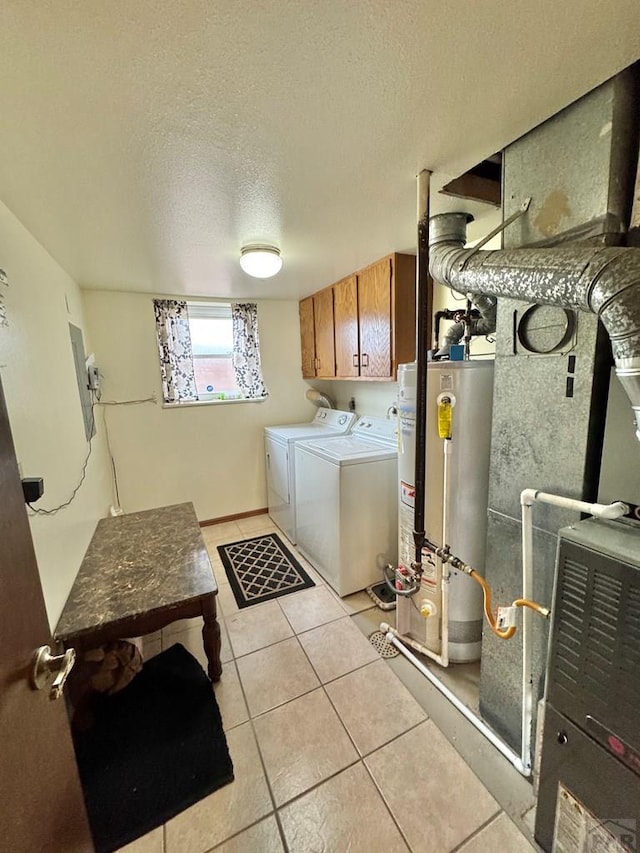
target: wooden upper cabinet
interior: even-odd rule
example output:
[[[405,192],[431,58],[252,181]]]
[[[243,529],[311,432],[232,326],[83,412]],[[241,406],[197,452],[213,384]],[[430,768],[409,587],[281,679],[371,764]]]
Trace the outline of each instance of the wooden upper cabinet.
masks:
[[[335,377],[336,373],[334,331],[334,319],[333,296],[333,289],[329,287],[313,296],[314,310],[315,343],[316,357],[316,377],[328,378]]]
[[[397,365],[413,362],[416,358],[416,304],[417,300],[416,279],[416,259],[414,255],[400,254],[391,255],[392,270],[391,276],[392,348],[392,365],[393,379],[397,378]],[[427,329],[431,329],[432,317],[427,317]],[[432,283],[429,278],[429,287],[432,288]]]
[[[335,376],[334,318],[333,309],[333,295],[331,287],[300,301],[299,305],[302,373],[303,378],[331,378]]]
[[[316,360],[316,344],[315,333],[313,329],[313,296],[309,296],[301,301],[299,306],[300,316],[300,342],[302,353],[302,375],[307,379],[316,375],[315,358]]]
[[[303,376],[310,377],[380,380],[391,380],[397,377],[397,364],[415,360],[416,314],[415,257],[410,255],[393,254],[300,302],[301,331],[303,356]],[[313,317],[314,371],[304,373],[305,353],[310,337],[308,317],[310,310]]]
[[[352,275],[333,286],[334,298],[335,353],[336,359],[336,375],[340,377],[350,377],[355,378],[359,376],[360,354],[358,320],[358,280],[356,276]]]
[[[360,343],[360,376],[365,377],[388,378],[392,376],[392,307],[391,303],[392,289],[392,263],[390,258],[386,258],[364,270],[358,276],[358,296]]]
[[[302,374],[303,378],[311,378],[315,377],[315,339],[314,322],[313,297],[309,297],[300,301],[299,307],[301,342],[301,360]]]

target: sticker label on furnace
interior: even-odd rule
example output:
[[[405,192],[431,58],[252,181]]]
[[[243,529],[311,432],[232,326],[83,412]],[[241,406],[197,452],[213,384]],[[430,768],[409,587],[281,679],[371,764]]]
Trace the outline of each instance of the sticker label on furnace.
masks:
[[[625,853],[636,848],[636,821],[632,819],[617,818],[599,819],[563,785],[559,782],[556,809],[554,835],[552,853]]]

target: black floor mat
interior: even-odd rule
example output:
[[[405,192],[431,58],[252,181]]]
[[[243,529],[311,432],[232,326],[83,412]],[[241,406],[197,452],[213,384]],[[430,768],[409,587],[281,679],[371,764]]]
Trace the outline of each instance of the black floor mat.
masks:
[[[94,721],[88,731],[74,732],[74,744],[91,828],[97,853],[108,853],[146,833],[233,779],[233,768],[212,686],[199,664],[183,646],[177,644],[147,662],[129,686],[113,696],[96,696],[92,706]]]
[[[264,534],[264,535],[232,543],[217,546],[227,576],[239,608],[270,600],[283,595],[314,586],[314,583],[299,563],[284,545],[277,534]]]

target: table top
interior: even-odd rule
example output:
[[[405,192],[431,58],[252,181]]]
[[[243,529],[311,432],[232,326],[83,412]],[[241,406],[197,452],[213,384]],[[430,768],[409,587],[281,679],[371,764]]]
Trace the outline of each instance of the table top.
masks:
[[[57,639],[65,639],[117,621],[161,610],[217,592],[217,585],[192,502],[182,503],[134,513],[101,519],[98,523],[54,633]]]

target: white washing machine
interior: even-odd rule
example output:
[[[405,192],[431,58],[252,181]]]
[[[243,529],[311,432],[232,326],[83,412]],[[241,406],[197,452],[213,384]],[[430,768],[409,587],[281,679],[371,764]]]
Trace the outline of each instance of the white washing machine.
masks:
[[[265,428],[265,449],[268,498],[268,511],[271,518],[294,545],[296,542],[295,493],[295,462],[293,447],[298,440],[322,436],[339,436],[348,432],[356,419],[355,413],[319,407],[311,423],[269,426]]]
[[[295,444],[297,546],[341,597],[382,581],[382,567],[389,562],[397,566],[397,477],[398,455],[397,421],[363,416],[358,421],[349,435],[301,441]]]

